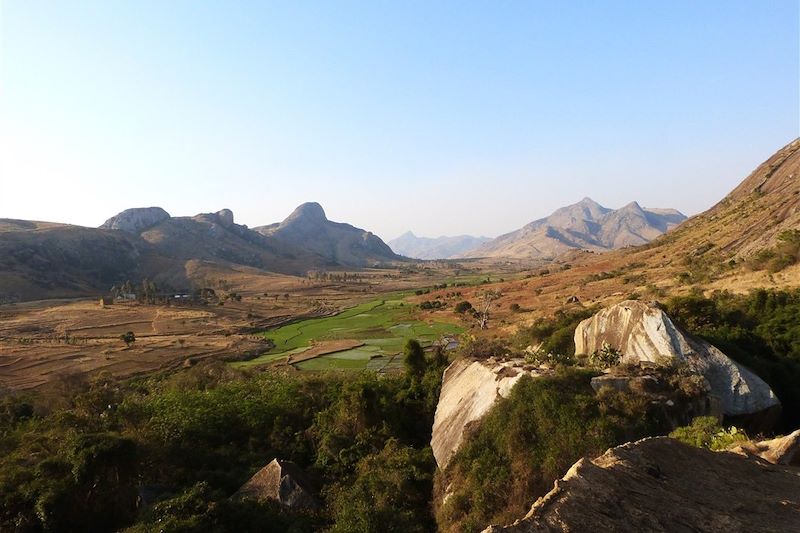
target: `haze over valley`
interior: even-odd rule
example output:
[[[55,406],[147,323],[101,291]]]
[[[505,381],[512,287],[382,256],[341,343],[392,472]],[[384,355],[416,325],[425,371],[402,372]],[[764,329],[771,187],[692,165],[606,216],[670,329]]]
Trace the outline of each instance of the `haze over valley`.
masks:
[[[374,533],[795,531],[800,518],[800,3],[781,0],[765,5],[742,1],[658,4],[513,2],[497,4],[258,3],[0,3],[0,531]]]

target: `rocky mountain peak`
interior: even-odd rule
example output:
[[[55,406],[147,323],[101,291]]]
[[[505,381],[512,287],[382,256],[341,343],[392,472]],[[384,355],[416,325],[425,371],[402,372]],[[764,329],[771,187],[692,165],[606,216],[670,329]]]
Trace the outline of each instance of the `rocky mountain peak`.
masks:
[[[234,225],[234,215],[231,210],[226,208],[219,211],[216,214],[219,219],[221,224],[226,227],[230,227],[230,226]]]
[[[328,220],[322,206],[316,202],[308,202],[302,204],[295,209],[290,216],[285,219],[282,225],[284,225],[298,222],[309,223],[322,223]]]
[[[100,226],[101,229],[110,229],[124,231],[130,233],[137,234],[146,229],[170,218],[170,214],[160,207],[148,207],[146,208],[135,208],[127,209],[108,219],[105,223]]]

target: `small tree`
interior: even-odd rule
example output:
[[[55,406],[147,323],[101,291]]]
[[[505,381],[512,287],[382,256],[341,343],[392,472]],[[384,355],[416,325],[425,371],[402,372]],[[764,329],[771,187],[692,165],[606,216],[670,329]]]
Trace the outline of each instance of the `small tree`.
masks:
[[[473,311],[473,305],[468,301],[461,301],[455,306],[454,311],[459,314],[462,314]]]
[[[404,348],[404,362],[407,372],[411,375],[417,377],[421,376],[425,373],[426,361],[424,351],[422,347],[418,341],[414,339],[409,339]]]
[[[490,314],[490,309],[494,301],[500,298],[501,294],[495,290],[485,291],[480,309],[475,312],[475,317],[481,330],[488,329],[488,326]]]
[[[136,340],[135,335],[132,331],[129,331],[119,336],[121,337],[119,338],[125,343],[127,347],[130,347],[135,341]]]

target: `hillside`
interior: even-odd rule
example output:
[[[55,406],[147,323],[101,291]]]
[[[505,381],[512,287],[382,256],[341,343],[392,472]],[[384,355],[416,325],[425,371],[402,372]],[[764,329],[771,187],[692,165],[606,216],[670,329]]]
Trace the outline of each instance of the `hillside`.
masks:
[[[52,223],[2,219],[0,223],[0,304],[13,301],[55,296],[76,296],[107,289],[121,279],[135,279],[141,275],[141,255],[152,252],[133,236],[119,232]]]
[[[427,260],[454,258],[466,253],[491,240],[486,237],[476,237],[468,235],[452,236],[453,237],[443,236],[436,238],[419,237],[409,231],[387,243],[395,253],[412,258]]]
[[[300,246],[305,250],[323,257],[331,265],[336,265],[361,267],[376,263],[402,259],[378,237],[370,232],[345,223],[332,222],[328,220],[320,203],[310,202],[298,206],[292,214],[280,223],[253,228],[255,231],[277,243]]]
[[[464,299],[477,300],[489,288],[503,294],[496,304],[493,320],[500,328],[510,331],[564,308],[571,299],[575,307],[613,304],[626,299],[663,299],[671,295],[720,290],[742,293],[758,288],[785,288],[800,287],[800,235],[786,233],[800,229],[800,138],[779,150],[757,168],[722,200],[705,212],[685,221],[677,228],[647,244],[598,254],[590,251],[570,251],[549,266],[529,272],[524,278],[463,290]],[[446,291],[425,295],[424,299],[445,296]],[[516,313],[510,309],[515,303],[520,308]]]
[[[36,299],[96,295],[125,280],[137,281],[147,278],[163,286],[187,288],[195,284],[207,269],[197,269],[198,264],[214,265],[215,272],[230,272],[239,267],[249,267],[265,273],[304,275],[311,269],[334,267],[359,267],[400,258],[379,238],[368,232],[349,225],[327,221],[319,204],[304,204],[282,223],[255,231],[234,222],[234,215],[229,209],[187,217],[173,217],[159,207],[128,209],[107,220],[99,229],[55,223],[0,219],[0,303]]]
[[[571,250],[580,249],[584,250],[601,251],[644,244],[665,233],[687,218],[677,210],[641,208],[635,201],[617,210],[607,209],[588,197],[579,202],[557,210],[549,216],[532,222],[520,229],[496,238],[461,256],[529,259],[553,259]]]

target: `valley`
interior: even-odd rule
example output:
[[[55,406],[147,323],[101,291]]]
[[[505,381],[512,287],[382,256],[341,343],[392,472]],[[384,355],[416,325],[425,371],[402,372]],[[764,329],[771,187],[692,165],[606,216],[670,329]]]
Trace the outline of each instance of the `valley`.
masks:
[[[233,524],[268,531],[378,531],[386,522],[398,531],[429,532],[536,531],[539,525],[601,523],[624,530],[631,514],[644,507],[666,528],[697,519],[702,497],[683,477],[687,469],[712,464],[725,473],[710,479],[716,488],[727,475],[755,476],[754,464],[771,470],[759,511],[779,525],[798,518],[794,508],[770,514],[775,498],[796,502],[796,443],[800,421],[800,240],[798,236],[800,141],[793,141],[764,163],[714,207],[634,246],[569,245],[551,258],[534,242],[519,239],[506,256],[418,261],[397,255],[373,233],[329,220],[319,204],[305,203],[283,222],[250,230],[234,223],[230,210],[186,218],[155,209],[126,210],[97,230],[6,220],[0,228],[0,244],[8,251],[0,279],[7,300],[0,307],[0,435],[0,525],[25,524],[19,531],[37,531],[65,523],[102,531],[232,531]],[[560,231],[530,229],[522,234],[552,237],[588,228],[618,215],[588,201],[557,211],[548,224],[564,219]],[[87,269],[82,244],[93,250],[100,243],[99,252],[115,264],[117,251],[124,251],[123,271]],[[636,509],[618,508],[608,517],[594,495],[607,484]],[[714,506],[715,523],[758,524],[748,513]],[[664,512],[669,506],[626,491],[629,485],[660,502],[681,499],[685,513]],[[673,472],[670,485],[648,483],[651,469]],[[585,472],[592,486],[577,484],[571,472]],[[653,455],[639,463],[630,449]],[[632,235],[628,216],[620,239]]]

